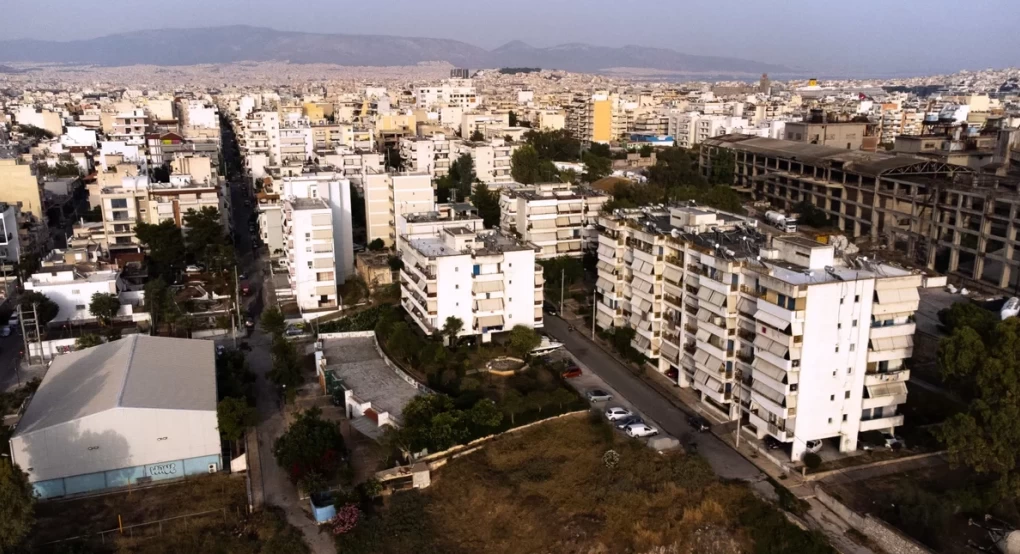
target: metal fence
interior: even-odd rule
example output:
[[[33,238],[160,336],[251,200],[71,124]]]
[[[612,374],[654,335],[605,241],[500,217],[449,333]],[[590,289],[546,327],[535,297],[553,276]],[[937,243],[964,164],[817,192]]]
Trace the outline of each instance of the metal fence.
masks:
[[[98,538],[102,544],[106,543],[107,535],[117,534],[133,538],[146,538],[163,536],[165,524],[168,532],[177,527],[170,522],[178,521],[183,524],[184,529],[188,529],[188,520],[195,517],[206,516],[213,514],[220,514],[225,525],[227,521],[227,508],[194,513],[136,524],[124,526],[114,529],[47,542],[41,545],[44,546],[79,540],[94,540]],[[110,542],[116,540],[116,536],[109,538]]]

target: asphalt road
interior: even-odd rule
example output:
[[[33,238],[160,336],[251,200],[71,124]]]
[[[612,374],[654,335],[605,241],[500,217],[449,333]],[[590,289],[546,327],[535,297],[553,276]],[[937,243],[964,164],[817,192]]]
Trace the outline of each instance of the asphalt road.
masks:
[[[738,453],[710,433],[695,433],[686,421],[686,414],[678,409],[659,393],[632,374],[630,370],[605,353],[601,348],[590,341],[580,329],[570,332],[566,331],[568,326],[561,318],[546,315],[544,330],[558,341],[563,342],[568,350],[582,365],[602,378],[606,383],[671,436],[680,438],[695,434],[699,452],[721,478],[760,481],[765,475]]]

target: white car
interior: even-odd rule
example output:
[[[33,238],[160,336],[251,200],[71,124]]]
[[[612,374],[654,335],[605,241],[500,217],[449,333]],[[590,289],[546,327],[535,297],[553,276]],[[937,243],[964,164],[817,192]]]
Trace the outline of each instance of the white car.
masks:
[[[623,419],[635,415],[631,411],[621,407],[610,407],[605,410],[605,414],[606,418],[610,421],[614,421]]]
[[[202,268],[200,266],[196,265],[189,265],[185,267],[185,272],[190,274],[191,273],[200,273],[202,272]]]
[[[887,448],[906,448],[906,444],[900,436],[897,436],[890,433],[882,433],[882,437]]]
[[[816,439],[814,440],[810,440],[806,441],[805,445],[808,452],[816,453],[821,450],[823,444],[821,440]]]
[[[12,329],[10,325],[5,325],[1,327],[0,328],[0,337],[7,337],[11,335],[12,333]]]
[[[17,313],[15,313],[10,316],[7,325],[12,328],[18,326],[20,322],[19,317]]]
[[[658,430],[644,423],[639,423],[628,426],[625,430],[627,435],[634,438],[654,436],[658,434]]]

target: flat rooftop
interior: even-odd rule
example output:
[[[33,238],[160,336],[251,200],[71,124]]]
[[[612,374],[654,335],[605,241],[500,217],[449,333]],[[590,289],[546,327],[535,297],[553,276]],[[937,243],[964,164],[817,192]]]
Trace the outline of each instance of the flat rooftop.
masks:
[[[388,412],[393,419],[401,422],[403,408],[416,396],[421,394],[417,388],[402,378],[384,361],[376,347],[374,336],[362,337],[324,338],[321,341],[326,364],[326,371],[331,371],[358,399],[371,403],[376,412]]]
[[[295,210],[309,210],[330,209],[323,199],[319,198],[290,198],[288,200]]]

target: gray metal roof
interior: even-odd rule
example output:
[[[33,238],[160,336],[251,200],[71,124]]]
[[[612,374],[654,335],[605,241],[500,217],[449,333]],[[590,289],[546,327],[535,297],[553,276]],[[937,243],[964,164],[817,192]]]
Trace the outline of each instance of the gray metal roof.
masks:
[[[216,391],[214,343],[210,341],[159,337],[135,334],[122,339],[91,348],[57,357],[52,363],[18,424],[14,435],[19,436],[119,407],[176,410],[216,410]]]

